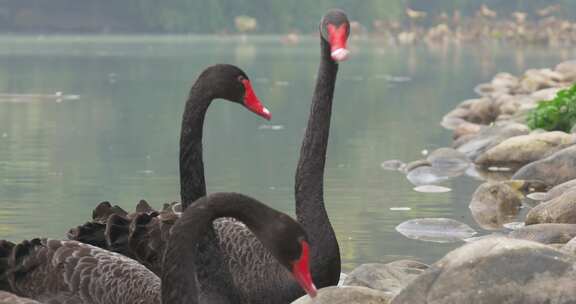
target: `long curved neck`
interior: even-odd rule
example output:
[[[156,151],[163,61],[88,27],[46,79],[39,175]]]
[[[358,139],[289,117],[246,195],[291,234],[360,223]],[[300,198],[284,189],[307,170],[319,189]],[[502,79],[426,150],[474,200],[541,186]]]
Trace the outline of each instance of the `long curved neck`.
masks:
[[[182,205],[183,209],[199,198],[206,195],[206,189],[202,151],[202,139],[204,120],[206,112],[213,98],[210,96],[210,92],[200,78],[191,89],[185,108],[182,120],[180,143],[180,180]]]
[[[202,303],[220,304],[237,303],[239,298],[226,262],[218,244],[212,224],[215,219],[222,217],[233,217],[244,223],[252,231],[266,231],[261,221],[268,216],[255,208],[253,202],[247,202],[243,197],[219,194],[216,199],[212,194],[209,202],[206,196],[187,209],[174,226],[164,256],[162,270],[162,304],[174,304],[187,303],[191,304]]]
[[[296,215],[298,220],[308,234],[310,240],[312,261],[311,269],[314,280],[319,287],[333,285],[337,283],[340,272],[340,256],[338,244],[324,204],[323,183],[325,163],[329,134],[333,96],[338,66],[330,57],[330,45],[322,38],[321,45],[322,56],[320,64],[307,127],[301,149],[300,156],[295,178]]]

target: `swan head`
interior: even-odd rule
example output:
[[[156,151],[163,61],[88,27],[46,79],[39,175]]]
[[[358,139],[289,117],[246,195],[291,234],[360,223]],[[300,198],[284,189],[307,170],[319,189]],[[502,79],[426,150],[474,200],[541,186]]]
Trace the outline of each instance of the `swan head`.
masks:
[[[255,232],[264,245],[268,248],[276,259],[288,270],[299,285],[312,297],[316,296],[317,290],[313,282],[310,270],[310,247],[308,242],[306,233],[303,229],[300,224],[285,214],[279,213],[277,215],[268,217],[266,228],[259,232]]]
[[[330,57],[336,62],[341,62],[347,60],[350,52],[347,47],[347,43],[350,32],[350,24],[346,14],[344,11],[337,9],[331,9],[323,17],[320,24],[320,32],[322,37],[330,46]]]
[[[314,297],[317,295],[317,291],[312,279],[310,271],[309,260],[309,245],[306,240],[301,240],[301,253],[300,257],[296,260],[292,262],[292,273],[296,280],[300,285],[306,292],[310,297]]]
[[[268,120],[271,120],[271,112],[263,105],[253,89],[252,84],[246,73],[236,66],[227,64],[218,64],[207,68],[200,76],[198,80],[202,80],[202,89],[206,90],[211,98],[219,98],[238,103],[242,105],[252,112]]]

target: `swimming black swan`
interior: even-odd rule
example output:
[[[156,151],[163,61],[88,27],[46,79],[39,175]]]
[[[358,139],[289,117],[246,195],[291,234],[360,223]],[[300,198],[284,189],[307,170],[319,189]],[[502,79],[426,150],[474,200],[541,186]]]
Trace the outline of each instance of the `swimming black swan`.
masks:
[[[163,258],[162,273],[160,278],[139,263],[120,254],[75,241],[44,240],[36,239],[15,245],[6,241],[0,241],[0,286],[16,294],[48,303],[105,304],[190,304],[199,303],[210,304],[241,303],[241,296],[233,280],[225,257],[221,251],[222,242],[217,242],[212,223],[219,218],[233,219],[248,228],[267,252],[291,275],[290,281],[297,282],[311,297],[317,294],[309,270],[309,246],[306,233],[300,225],[290,217],[267,206],[250,197],[236,193],[216,193],[200,199],[189,206],[172,228]],[[264,263],[268,260],[258,260],[253,263]]]
[[[202,152],[202,137],[205,114],[212,100],[219,98],[239,103],[251,111],[269,120],[271,116],[270,111],[262,105],[255,93],[246,74],[236,66],[224,64],[219,64],[207,68],[202,72],[192,87],[187,100],[182,120],[180,143],[180,172],[181,196],[184,207],[206,194],[206,190]],[[163,245],[157,242],[151,243],[146,249],[155,254],[153,261],[142,261],[142,255],[152,260],[152,254],[142,253],[140,257],[127,245],[128,235],[128,228],[126,218],[129,214],[117,206],[112,207],[108,202],[103,202],[93,211],[93,221],[70,230],[68,234],[69,239],[83,242],[106,249],[118,252],[141,261],[151,268],[154,272],[159,273],[159,253],[163,249],[154,245]],[[154,216],[160,214],[150,208],[144,200],[137,207],[137,214],[144,213]],[[169,224],[173,223],[173,217],[170,217]]]
[[[321,61],[312,102],[308,125],[302,146],[295,178],[296,216],[310,237],[310,248],[312,276],[319,287],[336,285],[340,275],[340,255],[337,240],[326,211],[323,196],[323,179],[326,153],[329,134],[332,102],[338,68],[338,62],[346,59],[348,55],[346,45],[349,32],[349,24],[346,14],[340,10],[331,10],[322,19],[320,24],[321,42]],[[286,278],[286,272],[243,226],[233,221],[223,219],[215,222],[215,228],[225,256],[231,269],[232,278],[240,293],[241,303],[288,303],[304,294],[299,287]],[[158,273],[161,268],[158,263],[165,240],[169,234],[170,226],[175,220],[169,208],[161,212],[139,212],[127,216],[111,210],[111,206],[107,205],[104,209],[113,215],[108,217],[105,234],[115,251],[122,252],[127,249],[138,260]],[[90,233],[86,233],[85,239],[89,239]],[[256,264],[251,261],[267,261]],[[259,282],[258,286],[252,283]]]

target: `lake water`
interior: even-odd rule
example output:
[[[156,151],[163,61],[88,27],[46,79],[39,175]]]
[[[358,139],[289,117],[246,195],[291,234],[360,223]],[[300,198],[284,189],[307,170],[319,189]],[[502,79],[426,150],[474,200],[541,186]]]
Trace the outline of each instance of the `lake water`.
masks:
[[[181,113],[190,84],[205,66],[216,63],[233,63],[243,68],[253,80],[256,92],[273,113],[273,120],[269,123],[234,104],[218,101],[213,103],[207,115],[204,142],[208,192],[237,191],[251,195],[281,210],[293,214],[293,175],[308,114],[319,54],[317,38],[305,38],[298,46],[283,46],[278,37],[250,37],[246,38],[169,36],[163,37],[34,37],[0,36],[0,94],[73,94],[81,96],[78,100],[36,100],[29,98],[15,102],[0,102],[0,237],[12,240],[35,237],[63,238],[67,230],[90,219],[92,208],[105,199],[131,210],[141,198],[156,206],[179,199],[178,146]],[[468,177],[458,178],[446,184],[454,190],[448,193],[425,194],[413,191],[413,187],[401,173],[381,170],[380,163],[390,159],[413,160],[421,158],[421,150],[450,145],[452,135],[438,125],[442,116],[462,100],[474,97],[473,87],[501,71],[517,73],[532,67],[549,67],[574,55],[573,51],[527,47],[523,48],[475,45],[455,48],[387,47],[383,41],[364,38],[351,40],[352,58],[341,65],[336,91],[325,182],[325,192],[327,207],[339,239],[345,270],[363,262],[384,262],[401,257],[414,257],[430,263],[460,244],[438,244],[407,239],[393,229],[404,220],[422,217],[445,217],[463,221],[482,232],[471,217],[468,207],[471,195],[480,182]],[[390,211],[394,207],[410,207],[410,211]]]

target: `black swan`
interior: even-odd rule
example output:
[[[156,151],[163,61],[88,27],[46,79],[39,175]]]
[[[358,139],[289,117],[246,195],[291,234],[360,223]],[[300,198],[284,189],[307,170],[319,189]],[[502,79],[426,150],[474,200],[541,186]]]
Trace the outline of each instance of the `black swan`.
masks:
[[[339,281],[341,266],[339,246],[325,207],[323,191],[324,172],[330,125],[333,98],[339,62],[347,59],[349,51],[346,47],[350,29],[349,22],[345,13],[340,10],[331,10],[323,18],[320,25],[321,43],[321,59],[307,127],[301,148],[300,155],[295,177],[295,199],[297,220],[308,233],[311,243],[311,271],[317,286],[322,287],[336,285]]]
[[[242,104],[255,113],[269,120],[271,116],[270,111],[263,106],[252,89],[250,81],[244,72],[235,66],[222,64],[207,68],[198,78],[190,91],[189,97],[186,103],[182,121],[180,141],[180,176],[182,207],[184,208],[199,198],[206,195],[206,189],[202,156],[202,139],[204,120],[206,112],[213,99],[220,98]]]
[[[75,241],[44,240],[36,239],[15,245],[6,241],[0,241],[0,286],[16,294],[49,303],[106,304],[153,304],[204,303],[209,304],[240,303],[241,299],[214,232],[212,222],[221,217],[232,218],[246,226],[264,247],[292,277],[291,281],[296,282],[312,297],[317,294],[309,270],[309,247],[306,233],[298,223],[290,217],[267,206],[250,197],[236,193],[215,193],[196,201],[186,209],[182,216],[173,226],[163,259],[163,270],[160,278],[139,263],[120,254]],[[267,262],[259,259],[256,263]]]
[[[346,14],[340,10],[330,10],[322,19],[320,24],[321,42],[321,59],[308,124],[302,146],[295,181],[296,215],[310,238],[310,247],[312,275],[318,287],[337,285],[340,274],[340,253],[336,237],[325,208],[323,196],[323,178],[331,115],[332,102],[338,68],[338,62],[346,59],[348,55],[346,45],[349,32],[349,24]],[[287,279],[287,273],[246,229],[243,225],[228,219],[215,220],[215,229],[232,274],[232,278],[240,293],[241,303],[288,303],[303,294],[299,286]],[[157,273],[160,273],[159,259],[175,216],[168,208],[158,213],[146,207],[147,212],[139,212],[129,215],[119,214],[125,211],[114,211],[108,203],[101,211],[95,210],[94,218],[99,218],[99,214],[109,214],[105,234],[110,248],[118,252],[128,251],[139,261]],[[86,230],[84,239],[94,238],[89,231],[90,227],[85,225],[77,228]],[[259,264],[251,261],[265,261]]]
[[[186,102],[182,120],[180,143],[180,177],[182,202],[184,207],[206,194],[206,190],[202,150],[202,139],[204,120],[207,109],[213,100],[219,98],[238,103],[260,116],[268,120],[272,117],[270,111],[262,105],[255,93],[248,77],[242,70],[235,66],[224,64],[219,64],[207,68],[201,73],[191,88]],[[142,260],[129,247],[126,243],[128,239],[128,230],[126,218],[129,214],[117,206],[112,207],[108,202],[103,202],[93,211],[93,221],[72,229],[68,233],[68,238],[121,253],[135,259]],[[159,214],[151,209],[144,200],[137,207],[137,214],[144,213],[155,215]],[[144,263],[158,273],[160,260],[155,260]],[[161,248],[157,248],[152,246],[149,250],[153,252],[161,252]],[[174,223],[171,219],[168,223]]]

